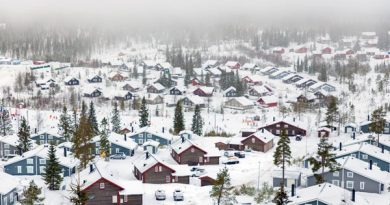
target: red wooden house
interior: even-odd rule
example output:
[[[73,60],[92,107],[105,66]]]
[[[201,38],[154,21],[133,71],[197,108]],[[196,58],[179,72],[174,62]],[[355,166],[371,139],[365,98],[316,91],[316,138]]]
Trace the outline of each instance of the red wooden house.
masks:
[[[199,87],[192,92],[194,93],[192,94],[197,95],[201,97],[209,97],[213,96],[214,91],[214,87],[209,87],[201,86],[203,87]]]
[[[278,104],[278,98],[274,96],[264,96],[260,97],[257,101],[258,103],[264,107],[270,108],[271,107],[276,107]]]
[[[283,129],[285,130],[287,135],[290,136],[294,136],[298,135],[305,136],[306,134],[306,130],[300,126],[296,123],[294,118],[293,121],[289,121],[285,119],[284,120],[274,121],[258,129],[260,129],[264,128],[273,134],[277,136],[278,136],[281,134],[281,130]]]
[[[331,54],[332,53],[332,49],[329,47],[327,47],[321,50],[322,55],[323,54]]]
[[[307,53],[308,49],[307,47],[300,47],[296,49],[295,48],[295,53]]]
[[[195,79],[194,77],[191,81],[191,84],[194,86],[200,86],[204,84],[199,80],[199,79],[195,77]]]
[[[241,66],[239,62],[235,61],[227,61],[229,62],[225,62],[227,63],[224,65],[232,69],[240,69],[240,65]]]
[[[181,164],[195,165],[199,164],[204,165],[219,164],[219,161],[220,155],[218,151],[214,152],[207,151],[203,148],[196,144],[192,141],[188,139],[186,139],[182,137],[182,140],[176,144],[173,145],[171,154],[175,161]]]

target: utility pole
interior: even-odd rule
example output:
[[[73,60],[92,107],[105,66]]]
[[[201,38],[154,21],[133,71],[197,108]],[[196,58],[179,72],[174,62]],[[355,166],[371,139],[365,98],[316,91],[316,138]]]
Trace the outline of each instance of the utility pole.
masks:
[[[257,185],[257,189],[259,192],[260,182],[260,161],[257,163],[259,164],[258,167],[258,176]]]

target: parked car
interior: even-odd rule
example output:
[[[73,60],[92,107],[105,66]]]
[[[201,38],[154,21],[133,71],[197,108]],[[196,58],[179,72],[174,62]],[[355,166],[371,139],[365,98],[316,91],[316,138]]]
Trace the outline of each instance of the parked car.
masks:
[[[239,158],[245,158],[245,153],[241,151],[237,151],[239,152],[234,152],[234,156],[238,157]]]
[[[233,164],[238,164],[239,163],[239,159],[236,157],[229,157],[222,161],[223,164],[228,164],[226,165]]]
[[[205,174],[206,172],[204,168],[196,167],[192,167],[190,171],[191,171],[192,175],[192,177],[198,177]]]
[[[117,153],[113,155],[110,156],[111,159],[126,159],[126,155],[122,152],[118,152],[120,153]]]
[[[228,149],[224,152],[224,156],[226,157],[230,157],[234,156],[234,150],[232,149]]]
[[[159,189],[155,191],[155,196],[156,200],[165,200],[166,199],[166,195],[164,190]]]
[[[173,197],[174,201],[182,201],[184,200],[184,196],[183,192],[179,189],[176,189],[173,193]]]
[[[300,135],[296,135],[295,138],[296,141],[301,141],[302,140],[302,136]]]

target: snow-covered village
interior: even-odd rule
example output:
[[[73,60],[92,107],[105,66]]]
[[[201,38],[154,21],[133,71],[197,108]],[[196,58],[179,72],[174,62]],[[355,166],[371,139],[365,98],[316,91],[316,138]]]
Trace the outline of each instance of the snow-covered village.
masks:
[[[61,5],[45,0],[38,1],[3,2],[0,9],[0,205],[107,205],[112,204],[143,205],[286,205],[390,205],[390,51],[389,2],[379,0],[375,5],[362,0],[341,2],[334,0],[327,2],[303,0],[288,2],[280,0],[268,4],[266,0],[190,1],[166,0],[160,1],[116,1],[98,2],[87,0],[79,4],[72,0]],[[334,10],[334,17],[324,11]]]

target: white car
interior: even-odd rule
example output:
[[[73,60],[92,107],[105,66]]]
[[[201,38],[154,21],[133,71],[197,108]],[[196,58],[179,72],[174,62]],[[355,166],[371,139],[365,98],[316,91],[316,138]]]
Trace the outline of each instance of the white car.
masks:
[[[156,200],[165,200],[166,199],[166,195],[164,190],[158,189],[157,191],[156,189],[155,196]]]
[[[205,174],[206,173],[207,173],[204,168],[196,167],[192,167],[190,171],[191,171],[192,175],[190,176],[194,177],[198,177]]]
[[[226,165],[235,164],[239,164],[239,159],[236,157],[229,157],[225,158],[222,162],[222,164],[228,164]]]
[[[173,193],[173,197],[174,201],[182,201],[184,200],[184,196],[182,191],[180,189],[176,189]]]

